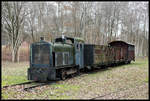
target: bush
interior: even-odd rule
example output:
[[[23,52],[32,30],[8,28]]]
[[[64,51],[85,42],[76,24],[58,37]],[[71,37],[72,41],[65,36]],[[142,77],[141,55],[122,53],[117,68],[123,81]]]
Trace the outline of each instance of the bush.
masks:
[[[21,46],[19,50],[19,61],[29,61],[29,47],[26,46],[26,47]],[[12,55],[10,47],[2,46],[2,60],[5,61],[11,61],[12,59]]]

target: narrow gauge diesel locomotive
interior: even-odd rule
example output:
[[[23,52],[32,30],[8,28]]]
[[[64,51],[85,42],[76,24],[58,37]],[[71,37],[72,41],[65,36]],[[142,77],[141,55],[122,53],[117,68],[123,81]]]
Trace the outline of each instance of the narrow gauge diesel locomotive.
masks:
[[[44,82],[50,80],[55,80],[60,79],[64,80],[66,77],[68,75],[76,73],[78,74],[81,70],[99,68],[103,67],[101,66],[106,66],[123,63],[129,63],[133,60],[135,59],[134,52],[134,45],[132,45],[122,41],[115,41],[111,42],[107,45],[101,45],[85,44],[83,39],[79,38],[73,38],[65,36],[63,36],[55,39],[55,43],[54,41],[53,43],[44,41],[44,37],[38,42],[32,43],[30,47],[30,66],[28,69],[28,80],[40,81]]]

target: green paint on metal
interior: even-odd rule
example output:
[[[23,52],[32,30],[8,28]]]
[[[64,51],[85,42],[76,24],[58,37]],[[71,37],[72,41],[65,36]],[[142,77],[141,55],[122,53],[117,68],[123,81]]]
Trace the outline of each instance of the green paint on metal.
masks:
[[[75,49],[74,45],[69,44],[55,43],[52,45],[52,51],[55,52],[69,52],[69,53],[73,58],[73,65],[75,62],[75,57],[74,59],[75,55]]]
[[[73,50],[73,46],[71,45],[58,43],[54,43],[53,46],[53,51],[56,52],[66,52],[67,51],[72,52]]]

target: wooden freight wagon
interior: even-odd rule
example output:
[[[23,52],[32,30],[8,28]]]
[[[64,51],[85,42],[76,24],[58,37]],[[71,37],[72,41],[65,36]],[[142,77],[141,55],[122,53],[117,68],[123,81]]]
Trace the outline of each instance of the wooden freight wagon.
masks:
[[[123,41],[113,41],[108,44],[115,49],[115,62],[118,63],[123,63],[121,62],[125,63],[130,61],[133,60],[134,56],[134,45],[131,45]]]
[[[88,44],[84,44],[84,66],[99,66],[106,65],[104,66],[112,64],[114,62],[114,58],[113,49],[112,47],[109,47],[105,45],[96,45]]]
[[[115,49],[115,62],[117,63],[124,62],[128,59],[127,55],[128,49],[128,44],[126,42],[120,41],[113,41],[108,44]]]

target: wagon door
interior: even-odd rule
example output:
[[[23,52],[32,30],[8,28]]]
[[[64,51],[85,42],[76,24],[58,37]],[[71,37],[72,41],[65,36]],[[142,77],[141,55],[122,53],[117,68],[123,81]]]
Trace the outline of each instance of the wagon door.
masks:
[[[121,57],[121,48],[120,47],[116,47],[116,60],[119,61],[120,61]]]

